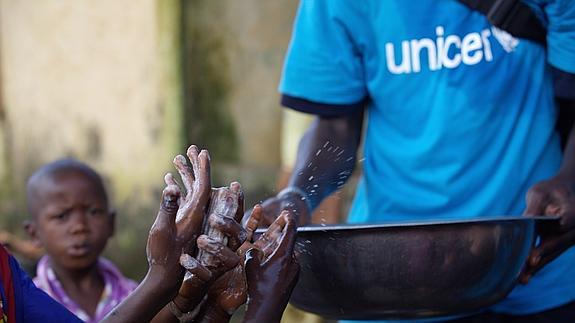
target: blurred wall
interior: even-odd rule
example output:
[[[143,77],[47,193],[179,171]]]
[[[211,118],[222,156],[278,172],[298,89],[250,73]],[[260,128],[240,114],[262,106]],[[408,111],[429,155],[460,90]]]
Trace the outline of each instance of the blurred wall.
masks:
[[[45,161],[67,155],[76,156],[87,161],[112,178],[116,196],[120,200],[126,199],[135,188],[148,186],[159,178],[169,159],[178,147],[177,135],[180,130],[175,118],[179,112],[177,104],[167,105],[171,92],[164,90],[160,82],[164,70],[159,58],[160,33],[156,0],[132,1],[67,1],[1,0],[0,5],[1,55],[4,108],[9,135],[5,148],[9,151],[8,160],[17,189],[31,171]]]
[[[284,54],[288,45],[298,1],[288,0],[263,1],[259,0],[184,0],[183,5],[183,80],[186,95],[184,99],[184,111],[188,125],[185,130],[187,140],[209,147],[215,161],[222,162],[215,177],[218,185],[224,185],[233,180],[239,180],[249,191],[246,197],[249,205],[270,195],[275,186],[275,180],[280,163],[281,125],[282,116],[277,89],[279,82]]]
[[[271,194],[279,164],[281,112],[277,90],[283,56],[288,43],[297,1],[289,0],[266,1],[250,0],[237,1],[179,0],[0,0],[0,227],[7,229],[18,228],[25,215],[23,192],[26,179],[41,164],[57,158],[72,156],[87,162],[103,174],[109,185],[112,200],[119,211],[117,234],[106,252],[129,274],[138,279],[145,270],[144,248],[147,231],[154,218],[164,173],[171,170],[171,158],[192,142],[212,150],[215,185],[223,185],[238,178],[247,190],[246,198],[249,204]]]

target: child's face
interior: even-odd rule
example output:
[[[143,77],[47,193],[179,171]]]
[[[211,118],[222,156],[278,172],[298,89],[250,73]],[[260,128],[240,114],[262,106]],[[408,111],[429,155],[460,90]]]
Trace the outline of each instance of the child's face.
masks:
[[[105,247],[108,240],[113,233],[114,214],[108,210],[106,200],[98,186],[91,178],[79,172],[67,172],[52,178],[46,179],[39,183],[37,199],[30,202],[35,204],[35,220],[29,225],[28,232],[37,243],[43,246],[54,264],[69,270],[80,270],[88,268],[96,264],[99,256]]]

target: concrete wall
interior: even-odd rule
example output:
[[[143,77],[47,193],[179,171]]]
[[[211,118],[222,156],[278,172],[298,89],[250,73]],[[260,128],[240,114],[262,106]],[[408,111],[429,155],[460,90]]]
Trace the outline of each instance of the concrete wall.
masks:
[[[281,127],[282,116],[277,89],[280,77],[283,59],[291,33],[291,28],[298,2],[291,0],[277,0],[273,1],[247,0],[238,1],[230,0],[191,0],[183,2],[183,12],[184,86],[186,94],[184,108],[187,140],[209,148],[214,158],[219,164],[215,179],[218,186],[239,179],[250,192],[245,196],[250,204],[270,195],[275,186],[275,180],[280,163]]]
[[[12,224],[21,220],[24,212],[22,194],[26,179],[35,168],[48,161],[65,156],[72,156],[85,161],[102,173],[108,181],[113,201],[120,210],[118,236],[114,243],[129,248],[137,239],[139,252],[145,243],[139,236],[138,228],[147,229],[155,214],[148,212],[156,206],[163,175],[171,166],[171,158],[183,146],[181,122],[181,95],[179,61],[179,2],[158,0],[128,1],[104,0],[95,1],[27,0],[0,0],[0,55],[3,121],[1,125],[3,158],[0,167],[4,172],[2,206],[4,220],[10,214],[17,215]],[[146,210],[148,214],[141,214],[140,210]]]
[[[4,107],[10,128],[9,160],[17,183],[22,182],[25,175],[42,162],[65,155],[74,155],[86,160],[116,180],[118,198],[123,199],[131,193],[121,185],[123,178],[128,178],[131,186],[149,186],[150,178],[166,167],[166,160],[175,150],[174,136],[179,130],[177,125],[166,122],[176,111],[168,111],[171,107],[166,105],[166,93],[162,93],[159,81],[161,75],[158,46],[158,20],[155,1],[65,1],[1,0],[0,15],[2,77],[4,85]]]
[[[66,156],[73,156],[85,161],[101,172],[108,181],[112,198],[119,211],[117,233],[108,254],[129,273],[137,277],[143,273],[145,234],[154,217],[164,172],[171,169],[171,157],[190,143],[197,143],[213,152],[215,185],[222,185],[237,178],[245,185],[249,205],[272,193],[280,160],[281,112],[277,90],[283,56],[288,43],[297,1],[289,0],[264,1],[260,0],[97,0],[0,0],[0,228],[16,228],[24,217],[23,189],[26,179],[35,168],[48,161]]]

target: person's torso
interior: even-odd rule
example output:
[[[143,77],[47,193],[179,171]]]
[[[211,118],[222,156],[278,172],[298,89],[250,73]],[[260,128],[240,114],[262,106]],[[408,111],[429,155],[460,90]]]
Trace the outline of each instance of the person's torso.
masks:
[[[365,214],[353,213],[350,220],[354,222],[385,220],[387,216],[405,219],[424,217],[466,217],[520,214],[524,206],[524,193],[533,183],[552,176],[559,166],[561,156],[558,138],[554,130],[556,116],[550,77],[543,46],[528,41],[516,39],[490,25],[482,14],[469,10],[455,0],[434,1],[427,0],[416,3],[399,1],[369,1],[368,19],[347,19],[349,33],[362,55],[367,88],[372,102],[368,110],[368,125],[365,143],[365,189],[367,208]]]
[[[556,114],[549,71],[543,46],[513,37],[491,26],[482,14],[471,11],[455,0],[431,1],[379,1],[362,1],[361,7],[341,19],[363,60],[365,81],[371,101],[368,111],[368,125],[365,142],[364,177],[360,184],[349,219],[351,223],[440,218],[458,218],[521,214],[525,206],[525,194],[533,184],[554,175],[561,162],[559,139],[554,129]],[[575,298],[574,261],[575,251],[571,249],[550,264],[527,285],[516,288],[507,299],[495,306],[495,310],[510,313],[531,313],[559,305]]]

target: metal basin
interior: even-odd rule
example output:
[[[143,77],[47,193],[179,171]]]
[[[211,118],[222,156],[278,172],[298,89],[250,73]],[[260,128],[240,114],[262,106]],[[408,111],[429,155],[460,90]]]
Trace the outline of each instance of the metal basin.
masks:
[[[410,319],[463,314],[491,305],[504,298],[514,286],[534,240],[535,234],[535,221],[543,218],[511,217],[496,217],[461,221],[383,224],[375,225],[346,225],[307,227],[298,228],[298,237],[296,247],[301,268],[299,281],[291,297],[291,303],[297,307],[330,319]]]

